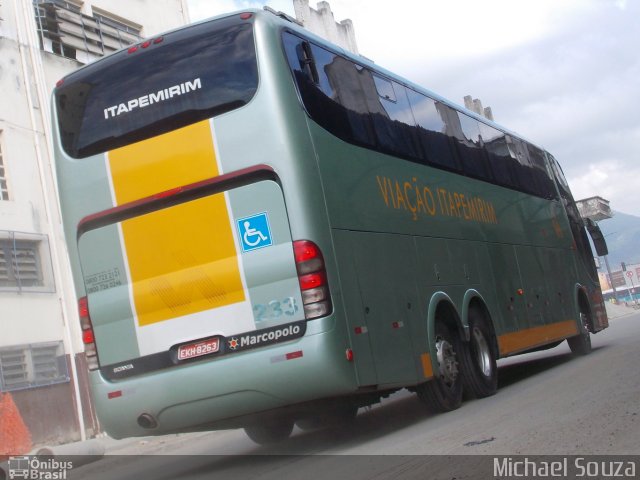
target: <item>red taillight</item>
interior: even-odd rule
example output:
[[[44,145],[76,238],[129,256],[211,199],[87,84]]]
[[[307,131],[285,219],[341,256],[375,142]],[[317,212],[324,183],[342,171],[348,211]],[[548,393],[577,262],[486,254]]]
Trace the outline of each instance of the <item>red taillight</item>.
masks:
[[[306,240],[293,241],[294,254],[305,314],[305,319],[313,319],[331,314],[332,306],[329,293],[326,271],[322,254],[318,246],[313,242]]]
[[[79,315],[81,319],[85,317],[89,317],[88,305],[88,301],[87,297],[83,297],[79,299],[78,303]]]
[[[243,20],[247,20],[251,18],[252,18],[252,14],[247,12],[245,13],[240,14],[240,18]]]
[[[318,247],[314,243],[309,241],[302,240],[294,243],[294,249],[295,259],[296,263],[304,262],[315,258],[320,257],[320,252]]]
[[[325,276],[323,272],[318,272],[299,276],[299,279],[301,290],[308,290],[320,287],[326,285],[326,280]]]
[[[82,332],[82,336],[83,342],[85,345],[95,343],[95,339],[94,335],[93,330],[89,329],[90,330],[85,330]]]
[[[135,53],[138,49],[138,47],[139,46],[136,45],[132,46],[127,50],[129,54]]]
[[[158,37],[153,40],[154,45],[155,44],[158,44],[162,42],[165,39],[162,37]]]
[[[89,370],[95,370],[99,368],[99,364],[98,359],[94,333],[89,312],[88,297],[83,297],[78,300],[78,309],[82,333],[82,339],[85,346],[85,354]]]
[[[64,83],[64,79],[61,79],[57,81],[56,86],[57,87],[61,87]]]

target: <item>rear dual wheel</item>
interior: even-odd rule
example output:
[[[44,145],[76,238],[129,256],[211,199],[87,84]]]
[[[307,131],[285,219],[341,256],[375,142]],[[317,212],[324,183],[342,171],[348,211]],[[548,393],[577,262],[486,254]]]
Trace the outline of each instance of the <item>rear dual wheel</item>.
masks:
[[[483,398],[495,394],[497,390],[497,353],[493,329],[483,313],[478,308],[471,308],[469,313],[470,340],[467,345],[461,341],[456,330],[440,322],[436,323],[435,330],[435,346],[437,358],[438,373],[432,380],[418,387],[417,392],[420,399],[432,410],[438,412],[446,412],[456,409],[461,405],[463,390],[472,397]]]
[[[465,392],[471,397],[482,398],[495,394],[497,390],[497,353],[494,338],[494,332],[485,316],[479,309],[472,307],[469,311],[469,317],[470,339],[462,355],[462,373]]]
[[[460,375],[460,357],[462,350],[462,343],[457,333],[441,322],[437,322],[435,326],[435,346],[438,371],[436,375],[432,380],[417,387],[416,391],[419,398],[426,404],[428,408],[436,412],[447,412],[457,409],[461,405],[463,388],[462,375]]]

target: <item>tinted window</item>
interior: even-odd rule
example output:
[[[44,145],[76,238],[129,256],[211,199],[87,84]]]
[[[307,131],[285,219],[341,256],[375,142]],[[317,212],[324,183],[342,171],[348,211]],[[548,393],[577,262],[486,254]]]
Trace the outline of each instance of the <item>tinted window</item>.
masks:
[[[313,119],[330,132],[346,141],[403,157],[417,158],[419,155],[414,138],[414,122],[404,87],[394,82],[374,74],[370,70],[343,57],[291,34],[285,33],[284,38],[285,50],[305,107]],[[312,61],[313,68],[306,67]]]
[[[454,118],[451,126],[453,135],[456,139],[459,156],[462,166],[463,171],[473,177],[484,179],[491,179],[490,175],[480,139],[480,132],[477,120],[466,115],[460,112],[457,123]]]
[[[531,161],[532,181],[535,189],[535,193],[543,198],[552,199],[556,197],[554,185],[547,169],[543,151],[531,145],[528,145],[529,157]]]
[[[484,147],[494,179],[499,184],[512,188],[516,186],[515,176],[513,166],[514,161],[510,155],[506,137],[504,133],[483,123],[479,123],[480,137]]]
[[[453,169],[457,168],[455,158],[451,149],[453,145],[446,132],[446,124],[444,119],[451,110],[443,104],[412,90],[407,89],[407,92],[417,127],[416,136],[424,157],[431,163]]]
[[[514,161],[512,165],[514,173],[515,185],[516,188],[529,193],[535,193],[531,181],[531,164],[526,143],[518,139],[508,136],[507,139],[507,144],[509,148],[510,155]]]
[[[164,35],[163,42],[130,54],[123,51],[71,74],[55,92],[55,98],[62,145],[66,152],[73,157],[84,157],[116,148],[178,128],[244,106],[253,96],[258,86],[258,77],[252,24],[229,18],[206,23]]]
[[[552,198],[554,189],[545,167],[544,152],[508,135],[444,104],[404,86],[340,55],[286,31],[283,35],[284,48],[303,104],[312,119],[331,133],[348,142],[422,163],[427,163],[457,171],[473,177],[546,198]]]
[[[348,60],[286,32],[283,37],[285,49],[290,66],[293,71],[300,95],[304,105],[310,116],[323,127],[341,139],[372,148],[376,148],[376,140],[373,125],[369,113],[369,103],[379,103],[378,97],[372,78],[368,89],[363,89],[362,84],[367,84],[367,71]],[[313,68],[306,67],[310,62]]]
[[[405,87],[397,83],[373,75],[379,98],[378,104],[371,106],[376,109],[371,111],[379,146],[382,150],[406,157],[418,158],[421,156],[417,146],[416,130]]]

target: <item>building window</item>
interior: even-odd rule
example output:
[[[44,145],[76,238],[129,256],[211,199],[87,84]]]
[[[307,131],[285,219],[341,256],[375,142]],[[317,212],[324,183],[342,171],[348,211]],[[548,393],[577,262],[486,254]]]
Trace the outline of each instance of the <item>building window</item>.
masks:
[[[54,292],[52,269],[48,242],[46,236],[33,234],[24,234],[13,232],[0,231],[0,291],[36,292]]]
[[[70,381],[66,359],[62,342],[48,342],[27,345],[4,347],[0,347],[0,391],[10,391],[61,383]]]
[[[42,49],[53,53],[77,60],[82,63],[87,63],[141,40],[141,26],[134,23],[112,18],[103,13],[94,12],[94,16],[89,16],[82,13],[80,7],[73,2],[60,0],[50,1],[35,0],[35,16]]]
[[[5,200],[9,200],[9,193],[8,189],[6,168],[5,166],[2,149],[2,133],[0,130],[0,201]]]

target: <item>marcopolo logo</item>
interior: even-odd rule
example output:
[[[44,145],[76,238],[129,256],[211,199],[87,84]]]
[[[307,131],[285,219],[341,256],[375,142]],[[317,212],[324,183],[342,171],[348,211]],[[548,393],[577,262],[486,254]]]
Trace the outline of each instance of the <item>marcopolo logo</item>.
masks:
[[[239,335],[232,337],[227,340],[227,345],[230,350],[235,351],[267,345],[293,339],[298,338],[304,335],[306,328],[306,322],[298,322],[282,327],[277,327]]]
[[[73,462],[69,461],[61,461],[54,458],[45,458],[34,456],[18,456],[14,457],[10,457],[8,461],[9,479],[48,480],[63,480],[67,479],[67,472],[73,468]]]

